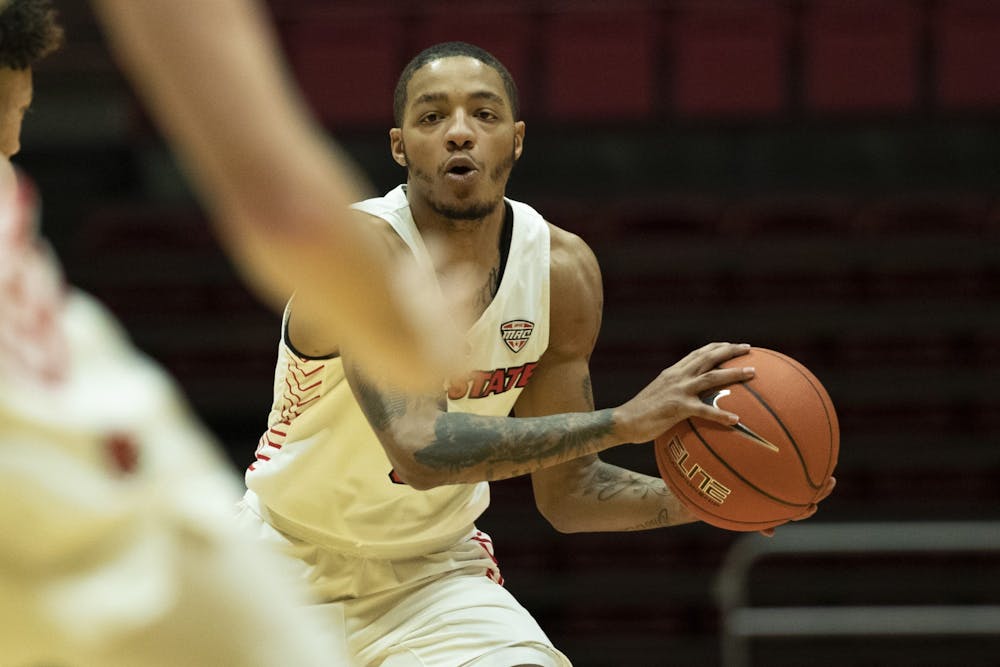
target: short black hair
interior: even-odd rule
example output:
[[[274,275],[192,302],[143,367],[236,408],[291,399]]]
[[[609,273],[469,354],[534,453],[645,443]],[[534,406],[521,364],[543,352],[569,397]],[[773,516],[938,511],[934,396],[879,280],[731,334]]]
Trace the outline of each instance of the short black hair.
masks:
[[[503,64],[494,56],[480,47],[462,41],[453,41],[436,44],[422,51],[409,62],[403,70],[394,90],[394,119],[397,126],[401,126],[407,101],[407,87],[415,72],[427,64],[438,59],[450,57],[468,57],[478,60],[496,71],[501,78],[509,101],[514,119],[518,120],[520,111],[517,88],[512,76]]]
[[[57,23],[56,14],[50,0],[11,0],[0,12],[0,67],[21,70],[31,67],[38,61],[61,46],[63,41],[63,28]]]

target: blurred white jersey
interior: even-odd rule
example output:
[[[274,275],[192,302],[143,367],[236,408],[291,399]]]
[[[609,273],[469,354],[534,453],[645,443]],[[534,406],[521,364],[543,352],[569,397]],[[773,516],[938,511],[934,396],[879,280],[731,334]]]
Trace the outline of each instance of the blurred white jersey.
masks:
[[[35,234],[32,206],[22,185],[18,206],[5,196],[0,203],[0,396],[0,581],[0,665],[61,664],[98,667],[197,664],[268,665],[324,665],[333,645],[317,627],[307,631],[294,620],[301,600],[281,577],[284,563],[235,530],[234,503],[239,495],[238,480],[204,429],[195,421],[168,376],[131,346],[113,318],[89,296],[64,287],[56,264]]]
[[[288,535],[342,552],[377,558],[403,558],[444,549],[469,533],[475,520],[489,504],[488,483],[443,486],[422,492],[395,480],[392,466],[347,383],[340,356],[316,359],[298,354],[287,341],[287,314],[279,345],[273,406],[253,463],[247,471],[247,504],[275,527]],[[505,199],[510,245],[497,292],[488,308],[467,333],[468,368],[479,369],[448,385],[448,411],[484,415],[507,416],[549,343],[549,227],[543,218],[528,205]],[[432,268],[430,257],[413,220],[403,185],[384,196],[359,203],[354,207],[387,221],[413,252],[419,265]]]

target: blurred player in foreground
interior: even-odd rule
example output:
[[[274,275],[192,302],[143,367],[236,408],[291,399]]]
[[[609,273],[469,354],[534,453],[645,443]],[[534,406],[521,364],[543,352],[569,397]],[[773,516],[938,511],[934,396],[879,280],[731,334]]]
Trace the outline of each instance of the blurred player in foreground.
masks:
[[[252,290],[277,309],[283,308],[293,290],[297,319],[305,328],[334,333],[371,373],[392,377],[393,384],[421,388],[439,387],[447,369],[453,370],[460,338],[444,306],[437,284],[381,235],[349,214],[349,207],[364,192],[360,179],[307,112],[296,87],[290,85],[267,19],[255,0],[93,0],[119,61],[158,122],[212,216],[222,242]]]
[[[0,500],[7,508],[0,522],[0,664],[144,667],[154,665],[340,665],[348,660],[328,627],[312,625],[299,606],[307,596],[279,558],[238,534],[230,513],[239,492],[233,473],[164,373],[132,347],[115,321],[95,300],[63,284],[58,266],[38,234],[38,201],[27,177],[17,176],[7,159],[18,151],[21,121],[31,99],[31,65],[60,44],[61,34],[49,0],[0,0],[0,279]],[[113,35],[127,34],[137,20],[149,31],[141,49],[124,37],[126,54],[147,49],[150,35],[164,35],[146,90],[167,91],[164,114],[218,223],[223,239],[259,295],[283,303],[301,285],[295,303],[344,335],[376,375],[390,363],[400,381],[417,385],[445,373],[442,350],[425,346],[424,323],[396,297],[395,281],[408,278],[407,273],[384,274],[386,247],[346,216],[346,202],[358,194],[344,162],[329,152],[281,76],[274,47],[255,6],[237,0],[138,2],[97,2]],[[222,109],[196,95],[237,105]],[[192,69],[187,58],[205,53]]]

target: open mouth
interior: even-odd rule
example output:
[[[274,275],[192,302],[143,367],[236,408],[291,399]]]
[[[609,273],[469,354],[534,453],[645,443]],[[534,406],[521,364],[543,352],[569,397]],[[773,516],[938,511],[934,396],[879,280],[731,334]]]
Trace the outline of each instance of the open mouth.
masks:
[[[477,171],[476,164],[470,157],[464,156],[453,156],[444,166],[444,172],[446,176],[450,176],[456,178],[463,178],[471,175]]]

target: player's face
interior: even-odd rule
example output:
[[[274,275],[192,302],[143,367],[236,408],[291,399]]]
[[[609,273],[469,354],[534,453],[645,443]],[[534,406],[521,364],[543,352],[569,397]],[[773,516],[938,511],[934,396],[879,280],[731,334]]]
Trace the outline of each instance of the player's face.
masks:
[[[32,76],[30,68],[20,69],[0,68],[0,154],[8,158],[16,154],[20,149],[20,138],[21,128],[24,116],[32,101]]]
[[[474,58],[458,56],[434,60],[415,72],[409,83],[402,127],[390,131],[391,146],[394,159],[408,170],[408,195],[412,201],[416,197],[438,214],[453,220],[479,220],[492,213],[501,205],[507,181],[514,163],[520,157],[524,133],[524,122],[515,122],[501,77],[494,69]]]

